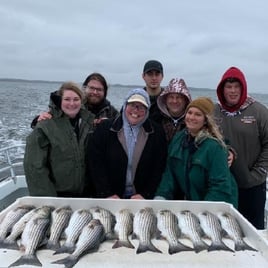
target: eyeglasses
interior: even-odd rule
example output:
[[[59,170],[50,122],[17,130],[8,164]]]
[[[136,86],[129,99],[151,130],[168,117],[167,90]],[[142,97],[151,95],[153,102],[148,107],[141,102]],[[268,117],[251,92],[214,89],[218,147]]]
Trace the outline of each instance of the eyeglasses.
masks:
[[[87,91],[92,92],[96,91],[96,93],[100,93],[104,92],[104,89],[102,88],[98,88],[91,86],[84,86],[84,90]]]
[[[141,104],[132,103],[128,103],[127,106],[132,110],[138,109],[136,110],[144,112],[148,109],[143,105]]]

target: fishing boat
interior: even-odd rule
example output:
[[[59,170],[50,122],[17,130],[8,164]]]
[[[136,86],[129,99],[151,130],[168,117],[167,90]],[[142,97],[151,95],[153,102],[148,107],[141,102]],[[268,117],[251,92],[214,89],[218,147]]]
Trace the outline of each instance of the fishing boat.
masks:
[[[25,144],[16,145],[5,147],[0,149],[0,212],[18,199],[17,198],[29,195],[28,192],[23,166],[23,159],[25,147]]]

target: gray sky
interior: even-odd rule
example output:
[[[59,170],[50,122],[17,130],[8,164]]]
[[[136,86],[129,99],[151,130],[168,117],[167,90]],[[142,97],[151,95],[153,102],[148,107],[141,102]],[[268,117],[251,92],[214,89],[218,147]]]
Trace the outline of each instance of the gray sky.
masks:
[[[167,84],[170,79],[176,77],[183,77],[189,87],[210,88],[215,89],[224,71],[231,66],[237,66],[243,71],[247,79],[249,92],[265,92],[268,86],[268,0],[262,0],[130,0],[0,0],[0,77],[65,81],[72,80],[79,82],[83,81],[88,74],[95,71],[102,73],[110,84],[128,84],[143,85],[143,81],[141,76],[144,63],[150,59],[156,59],[162,62],[164,69],[164,78],[163,85]]]

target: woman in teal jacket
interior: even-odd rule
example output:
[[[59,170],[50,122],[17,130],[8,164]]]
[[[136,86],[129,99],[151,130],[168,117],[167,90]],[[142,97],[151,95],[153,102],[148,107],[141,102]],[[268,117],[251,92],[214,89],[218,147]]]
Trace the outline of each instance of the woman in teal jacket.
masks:
[[[26,147],[24,159],[24,166],[27,184],[30,195],[35,196],[74,197],[81,197],[85,194],[90,195],[90,193],[85,193],[85,186],[89,187],[85,183],[85,152],[86,142],[90,133],[92,132],[94,116],[89,112],[81,107],[83,98],[83,94],[78,85],[71,82],[67,82],[62,84],[59,90],[51,94],[50,99],[50,107],[53,112],[53,119],[40,121],[26,140]]]
[[[170,143],[166,169],[164,173],[160,184],[156,193],[155,199],[173,199],[179,192],[181,199],[200,201],[222,201],[230,203],[237,207],[238,192],[236,182],[229,169],[227,159],[227,149],[212,117],[214,106],[213,102],[209,98],[201,97],[188,104],[185,117],[186,129],[176,134]]]

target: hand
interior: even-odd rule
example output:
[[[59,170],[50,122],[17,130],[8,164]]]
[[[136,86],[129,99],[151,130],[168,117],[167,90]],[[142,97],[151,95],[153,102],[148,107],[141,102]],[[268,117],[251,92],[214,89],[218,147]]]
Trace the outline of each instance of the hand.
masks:
[[[230,167],[235,159],[235,157],[234,153],[230,150],[228,150],[228,160],[227,158],[228,162],[228,166]]]
[[[52,115],[48,112],[44,112],[40,114],[37,120],[38,122],[44,120],[51,119],[52,117]]]
[[[93,124],[95,126],[102,122],[104,120],[109,119],[105,117],[102,118],[94,119]]]
[[[144,199],[144,197],[143,196],[139,194],[134,194],[136,195],[132,195],[130,199]]]
[[[107,197],[107,199],[120,199],[120,197],[118,195],[114,194],[114,195]]]

